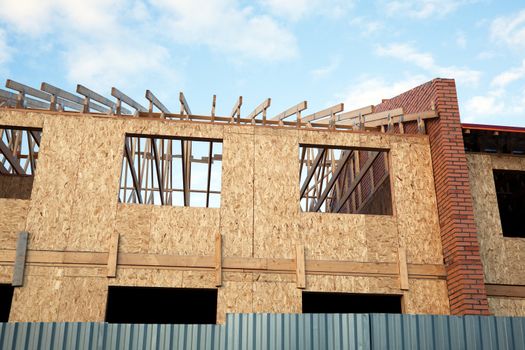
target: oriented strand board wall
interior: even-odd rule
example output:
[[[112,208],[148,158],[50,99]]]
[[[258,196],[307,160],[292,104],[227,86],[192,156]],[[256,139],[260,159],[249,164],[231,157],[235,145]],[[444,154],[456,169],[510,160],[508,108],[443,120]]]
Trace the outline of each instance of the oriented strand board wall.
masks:
[[[525,298],[508,298],[492,297],[488,298],[490,312],[497,316],[508,316],[523,317],[525,314]]]
[[[27,215],[30,203],[28,200],[12,199],[6,199],[0,198],[0,245],[1,249],[11,249],[15,251],[18,232],[23,231],[25,227]]]
[[[483,261],[486,283],[525,285],[525,238],[511,238],[503,237],[493,175],[493,169],[521,170],[525,171],[525,157],[481,154],[467,154],[471,187],[474,205],[475,218],[478,231],[481,257]]]
[[[214,254],[214,234],[220,232],[223,236],[223,256],[229,257],[294,259],[296,243],[304,244],[307,259],[397,263],[398,246],[406,246],[409,263],[442,264],[442,257],[428,139],[420,136],[310,131],[291,129],[153,120],[146,118],[122,118],[81,115],[38,114],[22,112],[0,112],[0,123],[43,127],[39,164],[27,216],[13,225],[30,231],[29,249],[108,252],[110,235],[115,231],[121,235],[119,252],[201,256]],[[222,194],[220,209],[118,204],[117,198],[125,133],[215,138],[223,140]],[[210,270],[188,270],[172,268],[135,268],[119,266],[116,279],[107,279],[104,268],[85,267],[81,268],[29,266],[24,287],[16,289],[11,318],[15,320],[67,320],[98,321],[103,320],[107,285],[129,285],[204,288],[215,288],[215,273]],[[394,216],[301,213],[299,203],[299,146],[303,143],[389,149]],[[301,312],[301,290],[296,288],[295,274],[240,272],[223,272],[223,285],[218,292],[218,320],[224,320],[224,312]],[[406,311],[412,313],[448,313],[447,285],[441,280],[410,280],[409,291],[401,292],[398,277],[331,275],[308,275],[306,279],[306,290],[326,291],[403,294]],[[431,304],[421,301],[432,297]]]

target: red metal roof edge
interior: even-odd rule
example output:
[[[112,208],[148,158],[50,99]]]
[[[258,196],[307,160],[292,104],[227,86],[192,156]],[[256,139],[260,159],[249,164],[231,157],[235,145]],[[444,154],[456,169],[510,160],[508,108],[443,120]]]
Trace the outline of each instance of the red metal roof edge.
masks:
[[[467,129],[482,130],[493,131],[510,132],[525,133],[525,127],[500,126],[496,125],[475,124],[465,123],[461,123],[462,129]]]

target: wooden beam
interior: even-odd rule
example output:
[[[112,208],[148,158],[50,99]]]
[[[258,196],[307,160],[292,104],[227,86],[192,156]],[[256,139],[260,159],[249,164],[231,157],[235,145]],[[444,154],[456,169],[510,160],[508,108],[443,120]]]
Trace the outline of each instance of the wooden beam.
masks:
[[[118,260],[119,235],[119,233],[118,232],[114,232],[111,237],[110,239],[109,246],[109,250],[107,262],[107,277],[112,277],[112,278],[116,277],[117,266]]]
[[[213,117],[215,117],[216,101],[216,96],[214,93],[212,100],[212,106],[211,113],[212,119],[211,119],[213,122]]]
[[[40,147],[41,139],[41,131],[31,130],[29,130],[29,132],[33,138],[37,145],[38,146]]]
[[[320,196],[314,207],[312,211],[317,212],[320,208],[335,184],[341,174],[344,167],[347,163],[351,156],[352,156],[353,152],[352,150],[346,150],[341,152],[345,153],[344,154],[337,164],[336,172],[333,174],[324,191]]]
[[[394,277],[399,276],[399,267],[397,262],[367,262],[320,260],[305,260],[305,274],[321,274],[367,276],[389,276]],[[215,256],[194,256],[129,253],[118,253],[118,266],[166,268],[205,269],[215,271]],[[50,266],[48,264],[64,266],[107,266],[109,252],[52,251],[27,250],[26,264]],[[296,274],[297,267],[294,259],[257,258],[245,257],[222,257],[222,271],[242,272],[253,271],[253,272],[284,273]],[[423,279],[446,279],[446,272],[443,264],[408,264],[408,273],[410,278]],[[15,250],[0,249],[0,263],[13,263],[15,259]]]
[[[215,283],[216,287],[221,287],[222,285],[222,236],[220,233],[216,233],[215,238]]]
[[[295,258],[296,266],[296,280],[297,288],[300,289],[305,289],[306,287],[306,279],[305,262],[305,258],[304,245],[298,244],[296,247],[296,260]]]
[[[151,104],[152,105],[156,107],[163,113],[170,113],[170,112],[167,107],[164,106],[160,101],[150,90],[146,90],[145,97]],[[152,112],[152,108],[151,107],[150,112]]]
[[[189,141],[181,140],[181,157],[182,171],[183,193],[183,198],[184,206],[189,206],[190,198],[189,187],[190,189],[189,178],[189,173],[190,169],[188,169],[192,163],[187,161],[189,159],[187,155],[189,150],[187,149]]]
[[[207,168],[208,166],[207,178],[206,197],[206,206],[208,209],[209,205],[210,194],[211,180],[212,165],[213,149],[213,141],[209,141],[209,150],[208,163]]]
[[[58,99],[57,102],[62,104],[66,107],[68,107],[78,111],[82,111],[83,109],[84,100],[82,97],[78,96],[47,83],[43,82],[41,85],[41,90],[61,98],[64,100]],[[89,108],[102,113],[108,113],[109,111],[108,109],[97,104],[89,103],[88,106]],[[72,103],[68,103],[64,104],[65,101],[71,101]]]
[[[304,110],[307,109],[307,101],[303,101],[292,107],[271,118],[267,119],[270,120],[277,120],[279,121],[284,119],[295,114],[299,113]]]
[[[525,285],[517,285],[495,284],[485,284],[486,290],[488,296],[497,297],[506,297],[521,298],[525,298]]]
[[[151,141],[153,153],[153,160],[155,164],[155,168],[157,176],[157,182],[158,182],[161,205],[165,205],[165,194],[163,180],[162,176],[158,151],[156,143],[156,139],[152,138]],[[153,183],[152,186],[153,188]]]
[[[237,122],[240,123],[240,111],[243,101],[243,100],[242,96],[239,96],[230,114],[231,119],[232,122],[234,118],[237,118]]]
[[[10,148],[6,145],[2,139],[0,139],[0,154],[1,152],[14,170],[18,175],[25,175],[25,171],[24,170],[21,166],[19,162],[12,152]]]
[[[403,247],[399,247],[398,250],[398,261],[399,275],[400,289],[403,290],[409,290],[408,268],[407,264],[406,249]]]
[[[368,170],[370,168],[381,152],[375,152],[375,154],[369,158],[362,168],[359,171],[359,173],[342,197],[336,205],[335,213],[339,213],[344,204],[349,198]]]
[[[302,119],[303,122],[308,122],[328,117],[334,117],[336,113],[343,111],[344,107],[344,103],[340,103],[320,111],[314,113],[304,117]]]
[[[319,164],[323,158],[326,151],[326,148],[322,148],[318,153],[316,157],[313,162],[313,163],[307,174],[300,191],[300,198],[302,199],[305,195],[306,192],[308,188],[308,185],[314,175],[316,170],[319,165]]]
[[[271,103],[271,98],[268,98],[265,100],[260,104],[249,114],[247,118],[252,120],[256,118],[259,114],[263,113],[265,118],[266,112],[266,110],[270,107]]]
[[[125,141],[125,156],[127,160],[130,170],[134,187],[137,197],[139,204],[143,203],[141,192],[141,183],[138,179],[138,178],[133,160],[129,146],[129,137],[126,136]]]
[[[370,105],[365,107],[353,110],[335,115],[335,117],[334,122],[338,123],[336,122],[352,119],[358,118],[361,114],[361,116],[367,115],[373,113],[374,109],[374,106]],[[329,125],[330,121],[328,120],[319,120],[321,121],[316,121],[317,124],[328,125]]]
[[[19,231],[16,248],[15,259],[13,268],[12,287],[18,287],[23,286],[24,274],[26,261],[26,257],[28,241],[28,232],[24,231],[20,232]]]
[[[387,124],[387,120],[389,113],[391,117],[397,117],[404,114],[402,108],[397,108],[395,109],[366,115],[365,125],[368,127],[371,126],[377,126],[373,122],[381,121],[385,125]],[[353,118],[344,120],[336,121],[336,125],[352,125],[356,123],[358,116]]]
[[[186,116],[192,115],[192,113],[191,111],[188,103],[183,92],[180,92],[179,95],[179,101],[181,105],[181,115],[188,115]]]
[[[84,96],[88,100],[92,100],[104,106],[109,107],[110,111],[107,113],[112,112],[116,113],[116,109],[117,107],[116,103],[112,101],[90,89],[82,85],[78,84],[76,90],[77,93]],[[121,107],[121,113],[128,114],[132,114],[132,112],[126,108]]]
[[[117,100],[125,103],[133,108],[138,112],[147,112],[148,110],[140,104],[113,86],[111,90],[111,95],[117,99]],[[117,105],[118,107],[118,102]]]

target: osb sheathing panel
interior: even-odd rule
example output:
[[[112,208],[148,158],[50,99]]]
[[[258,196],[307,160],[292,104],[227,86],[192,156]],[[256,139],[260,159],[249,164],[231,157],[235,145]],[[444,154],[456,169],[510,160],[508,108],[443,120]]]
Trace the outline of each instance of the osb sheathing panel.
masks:
[[[16,249],[16,243],[19,232],[24,230],[30,201],[26,200],[12,199],[2,199],[0,201],[0,246],[4,249]]]
[[[6,284],[10,284],[12,281],[13,267],[11,266],[4,265],[0,265],[0,283]]]
[[[413,263],[441,264],[443,261],[437,205],[434,186],[430,150],[427,145],[404,143],[394,143],[391,150],[391,168],[393,183],[393,194],[398,226],[399,240],[400,245],[406,248],[408,262]]]
[[[33,176],[0,176],[0,198],[23,199],[30,199],[32,190],[33,180]]]
[[[151,226],[153,207],[152,205],[122,204],[117,207],[117,212],[115,226],[115,231],[119,233],[119,252],[126,253],[148,253],[151,233]]]
[[[404,310],[405,313],[414,314],[450,314],[447,284],[445,280],[420,280],[411,279],[409,282],[409,291],[405,292],[403,299],[405,309]]]
[[[38,169],[35,176],[30,209],[28,215],[26,228],[30,233],[30,245],[32,249],[48,249],[63,250],[67,248],[67,239],[71,226],[72,206],[77,193],[77,175],[80,170],[78,165],[81,157],[82,143],[84,136],[84,132],[90,128],[90,122],[74,117],[58,117],[46,119],[40,147]]]
[[[223,255],[228,256],[239,256],[248,257],[252,256],[253,237],[254,179],[254,141],[253,128],[247,128],[247,133],[240,133],[229,131],[224,133],[221,191],[220,230],[223,236]],[[233,131],[241,131],[243,127],[236,127]]]
[[[163,287],[178,288],[182,287],[183,271],[172,269],[154,269],[119,267],[118,269],[116,278],[108,279],[108,284],[114,286],[129,286],[152,287]]]
[[[255,257],[291,258],[295,256],[295,243],[300,240],[299,225],[299,170],[297,132],[279,129],[275,130],[255,129],[255,143],[254,220],[253,224],[254,234],[254,253]]]
[[[11,110],[4,109],[0,109],[0,126],[8,126],[31,127],[42,128],[43,124],[44,124],[45,114],[40,112],[29,112],[23,111],[23,112]]]
[[[488,297],[489,308],[491,313],[497,316],[525,317],[525,298],[508,298],[492,297]]]
[[[90,118],[88,127],[84,130],[78,129],[75,133],[82,133],[83,137],[80,157],[76,165],[78,169],[76,186],[72,206],[70,232],[68,238],[68,249],[72,250],[95,251],[107,251],[111,234],[113,229],[117,203],[118,188],[123,150],[123,140],[124,134],[119,127],[121,123],[117,122],[109,124],[106,120],[98,118]]]
[[[492,169],[521,170],[525,171],[525,158],[509,156],[478,154],[467,154],[471,188],[474,206],[474,210],[481,255],[483,262],[486,283],[513,284],[521,285],[525,284],[525,247],[525,240],[518,238],[511,238],[503,237],[495,187]]]
[[[226,313],[253,313],[253,282],[237,282],[229,281],[227,282],[223,282],[222,288],[218,289],[217,304],[217,323],[225,323]]]
[[[299,144],[303,143],[391,149],[393,173],[404,181],[392,190],[396,208],[411,200],[429,207],[435,204],[431,174],[431,167],[422,172],[418,165],[421,161],[429,165],[428,138],[372,134],[305,131],[277,128],[263,128],[147,120],[149,119],[53,115],[45,119],[39,170],[36,177],[32,203],[26,227],[35,236],[30,243],[32,249],[69,249],[107,251],[111,232],[120,232],[120,252],[198,255],[214,255],[214,234],[218,231],[223,234],[223,256],[251,256],[267,258],[295,258],[295,244],[304,243],[307,259],[339,259],[357,261],[396,261],[399,242],[400,216],[383,216],[300,213],[299,200]],[[186,208],[117,204],[117,198],[124,137],[125,133],[215,138],[224,139],[221,209]],[[28,276],[28,290],[18,296],[28,310],[16,309],[20,319],[29,320],[23,314],[34,306],[38,311],[32,320],[60,320],[67,316],[58,314],[58,303],[62,295],[70,303],[79,305],[69,320],[100,320],[107,284],[199,288],[215,288],[215,272],[210,270],[142,269],[118,267],[115,280],[103,277],[104,269],[66,269],[57,278],[50,270],[32,271]],[[223,272],[223,286],[219,291],[219,321],[225,312],[301,312],[300,291],[296,286],[294,274],[238,273]],[[400,293],[398,278],[307,275],[307,289],[314,290],[378,293]],[[426,210],[413,210],[414,204],[411,210],[407,210],[402,225],[405,243],[418,244],[410,238],[423,232],[433,232],[437,216],[432,219]],[[74,290],[84,288],[80,277],[85,275],[95,286],[92,297],[99,305],[92,308],[81,301]],[[418,258],[409,251],[409,262],[437,261],[434,248],[418,247],[421,251],[432,256]],[[56,316],[50,317],[40,306],[47,297],[46,306]],[[402,191],[422,193],[403,197]],[[416,168],[404,174],[409,165]],[[57,288],[64,290],[63,294],[52,291]]]
[[[94,321],[103,321],[104,317],[107,294],[107,277],[87,277],[88,273],[84,271],[82,277],[70,277],[69,268],[27,266],[24,281],[24,286],[15,289],[11,308],[10,321],[29,322],[35,321],[48,322],[77,321],[81,322]]]
[[[253,282],[253,313],[300,313],[302,308],[301,297],[302,293],[302,289],[297,289],[295,283],[277,282]]]
[[[215,241],[215,234],[219,232],[220,209],[214,208],[172,207],[168,206],[153,206],[151,220],[151,234],[149,242],[149,253],[184,255],[212,255],[214,251]]]

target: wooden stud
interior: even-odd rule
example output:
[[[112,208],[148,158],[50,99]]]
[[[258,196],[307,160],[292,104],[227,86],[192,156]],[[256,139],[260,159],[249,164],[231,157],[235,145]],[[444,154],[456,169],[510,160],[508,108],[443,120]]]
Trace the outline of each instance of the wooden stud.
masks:
[[[407,264],[406,249],[403,247],[399,247],[398,250],[398,261],[399,275],[400,289],[403,290],[409,290],[408,268]]]
[[[297,288],[300,289],[305,289],[306,287],[305,261],[305,256],[304,245],[300,244],[299,243],[296,247],[296,266]]]
[[[117,264],[118,260],[118,252],[119,238],[119,234],[118,232],[114,232],[111,237],[110,242],[108,257],[107,264],[107,276],[110,277],[116,277]]]
[[[221,287],[222,285],[222,235],[218,232],[215,237],[215,279],[216,287]]]
[[[24,274],[25,266],[26,262],[26,258],[28,239],[28,232],[23,231],[18,234],[13,272],[12,287],[18,287],[23,286]]]

